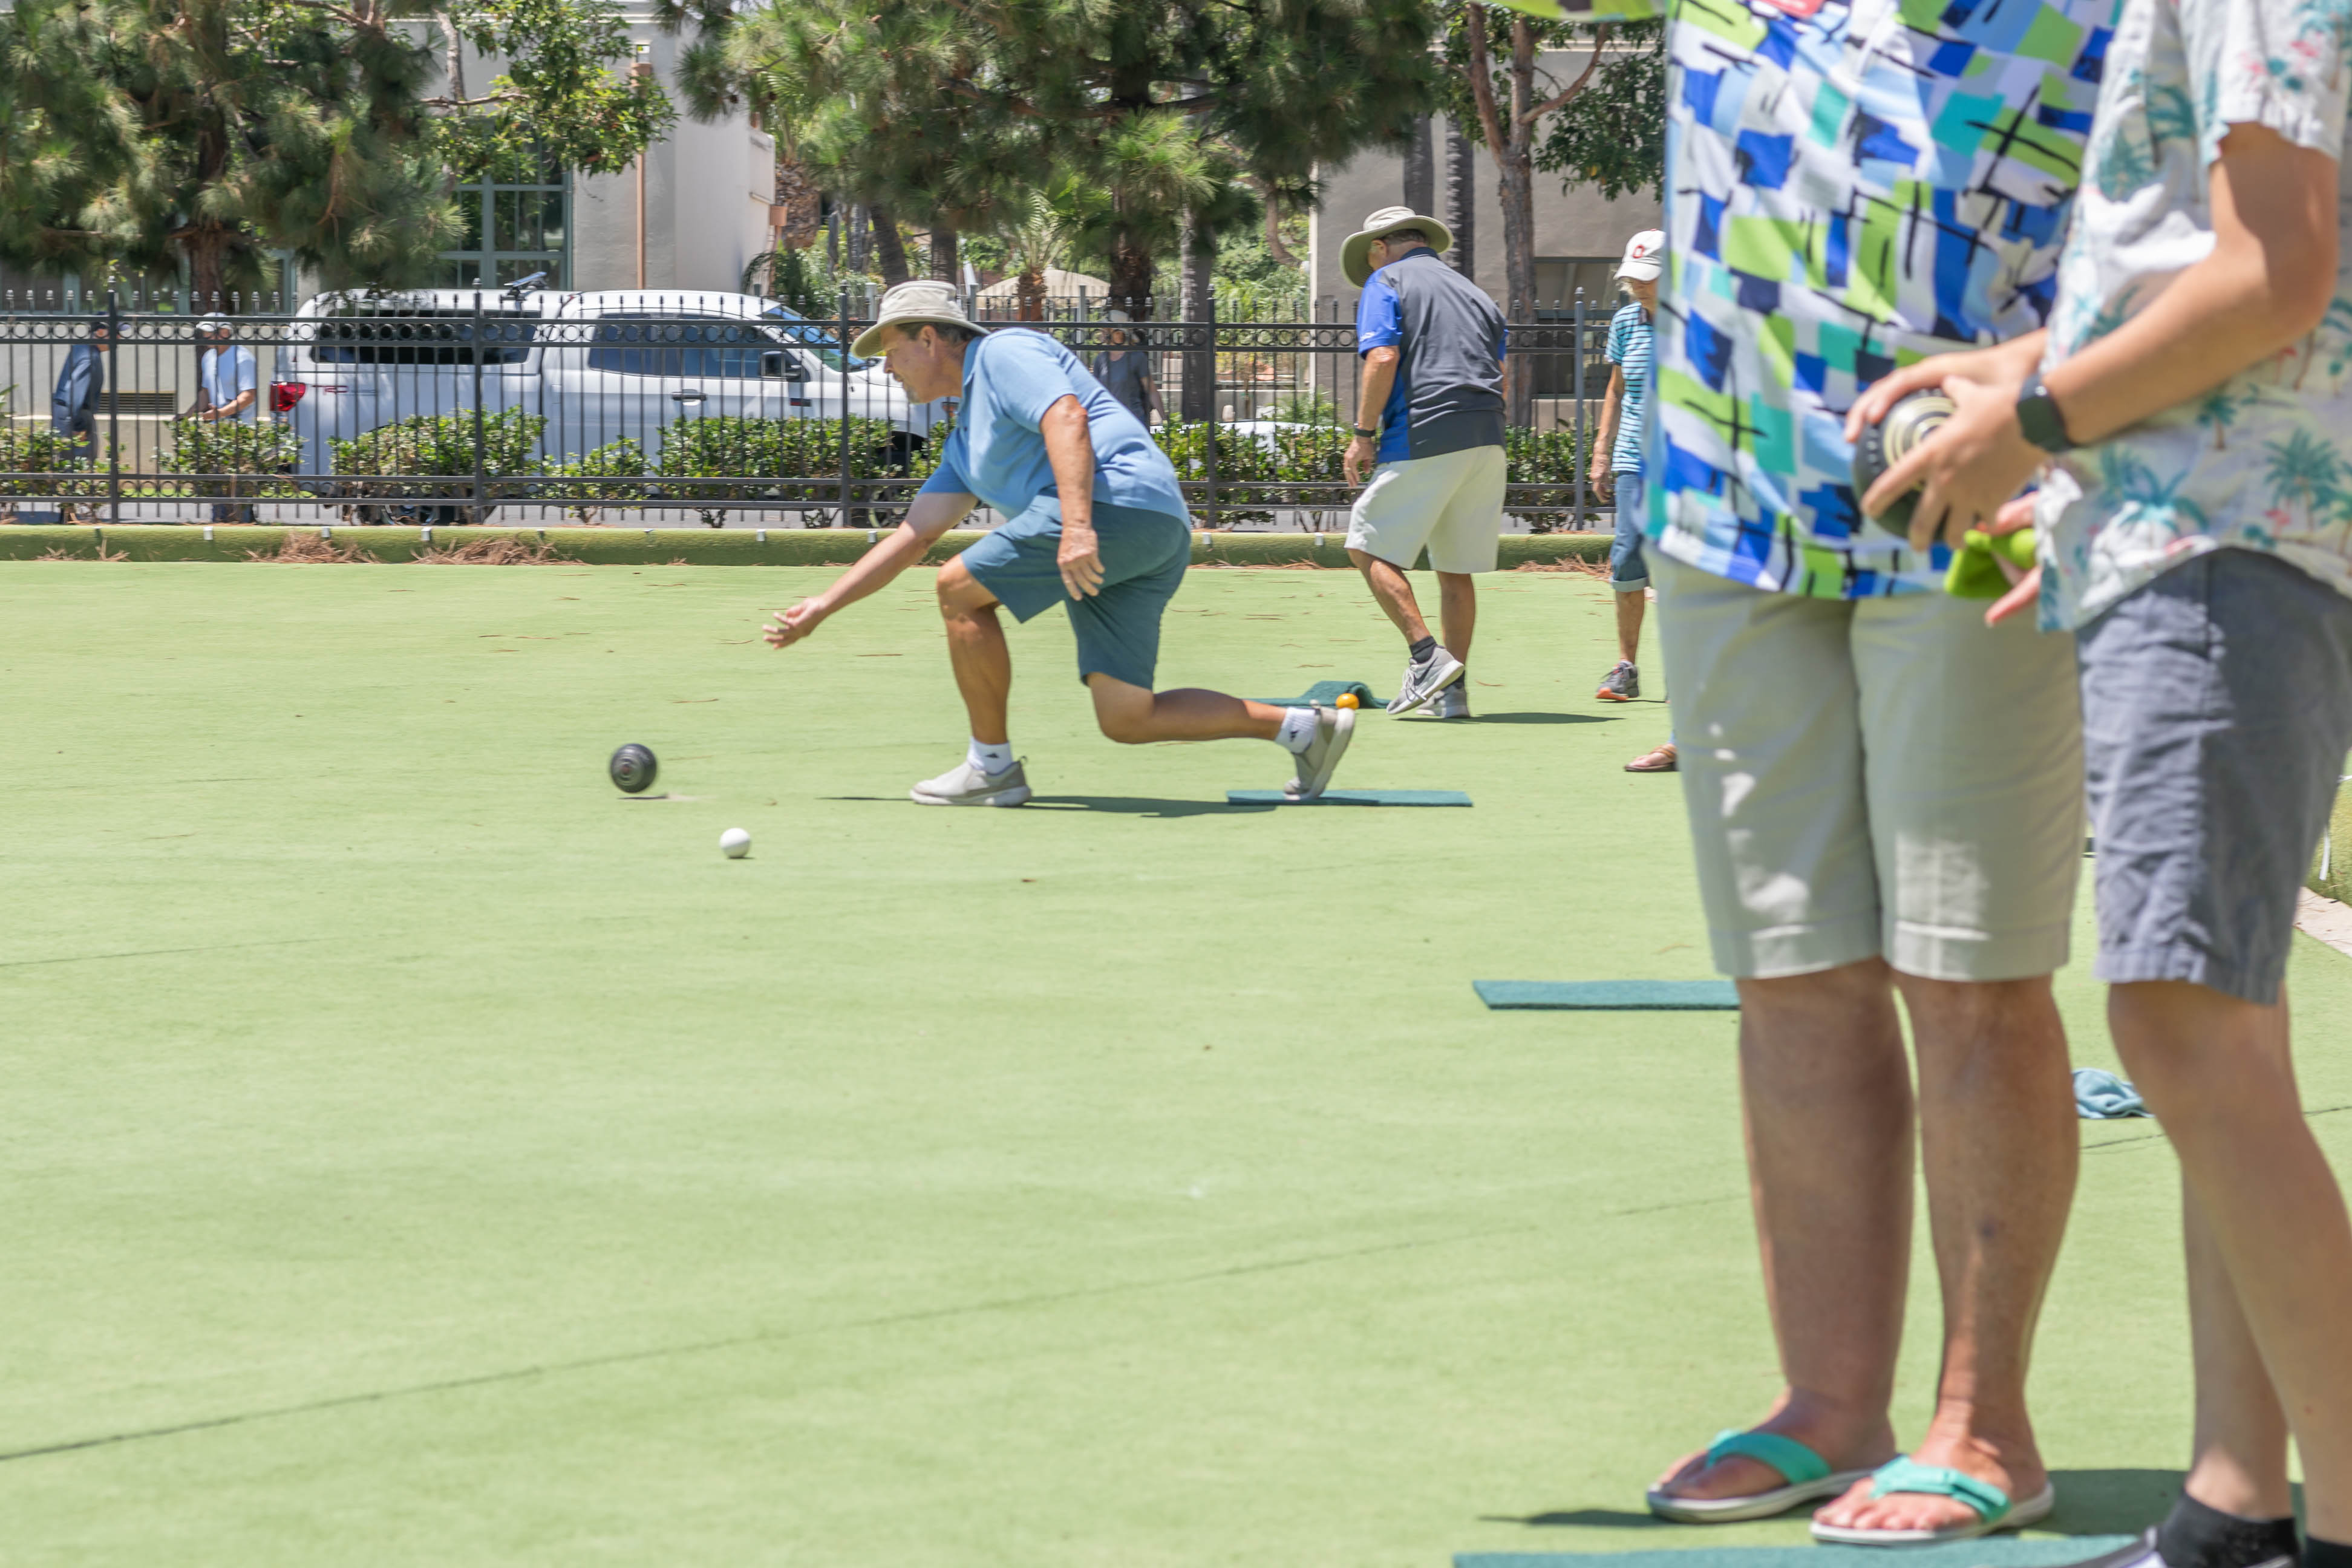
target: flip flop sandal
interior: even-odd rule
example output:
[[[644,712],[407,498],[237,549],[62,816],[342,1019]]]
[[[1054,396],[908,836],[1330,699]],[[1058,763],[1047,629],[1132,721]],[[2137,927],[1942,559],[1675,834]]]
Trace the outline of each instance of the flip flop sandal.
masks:
[[[1672,773],[1678,771],[1678,753],[1673,743],[1668,742],[1623,765],[1623,771],[1637,773]]]
[[[1999,1531],[2022,1528],[2046,1518],[2054,1509],[2054,1489],[2047,1483],[2037,1494],[2014,1503],[2003,1489],[1955,1469],[1920,1465],[1903,1455],[1874,1471],[1871,1494],[1874,1499],[1895,1494],[1921,1494],[1950,1497],[1966,1504],[1979,1516],[1973,1521],[1930,1530],[1882,1530],[1832,1526],[1815,1521],[1811,1528],[1815,1540],[1828,1543],[1865,1546],[1921,1545],[1974,1540]]]
[[[1727,1457],[1739,1456],[1756,1459],[1782,1473],[1787,1485],[1746,1496],[1707,1499],[1678,1497],[1654,1487],[1645,1494],[1649,1510],[1659,1518],[1685,1524],[1726,1523],[1772,1517],[1806,1503],[1839,1494],[1871,1473],[1867,1468],[1836,1473],[1816,1451],[1801,1441],[1771,1432],[1730,1429],[1719,1434],[1706,1451],[1706,1465],[1712,1466]]]

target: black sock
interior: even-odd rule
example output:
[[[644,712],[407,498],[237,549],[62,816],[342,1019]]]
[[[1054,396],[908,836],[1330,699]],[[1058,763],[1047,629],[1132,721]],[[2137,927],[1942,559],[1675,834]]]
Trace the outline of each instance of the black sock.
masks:
[[[2184,1492],[2158,1531],[2157,1546],[2167,1568],[2251,1568],[2285,1557],[2292,1562],[2298,1549],[2294,1519],[2252,1520],[2232,1515],[2204,1505]],[[2346,1557],[2329,1568],[2352,1568],[2352,1549],[2334,1548]],[[2313,1559],[2305,1555],[2307,1568]]]
[[[1432,658],[1436,647],[1436,639],[1432,636],[1424,636],[1408,645],[1412,660],[1416,663],[1425,663]]]
[[[2314,1538],[2305,1540],[2302,1559],[2305,1568],[2352,1568],[2352,1544]]]

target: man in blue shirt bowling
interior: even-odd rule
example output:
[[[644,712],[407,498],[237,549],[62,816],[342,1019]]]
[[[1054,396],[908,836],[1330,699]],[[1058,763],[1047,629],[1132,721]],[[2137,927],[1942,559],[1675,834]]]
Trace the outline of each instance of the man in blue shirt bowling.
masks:
[[[1199,689],[1153,691],[1160,620],[1190,563],[1191,519],[1171,466],[1140,425],[1068,351],[1042,333],[1018,328],[986,332],[971,323],[950,285],[915,280],[886,293],[876,323],[853,344],[856,355],[881,358],[914,403],[960,396],[957,424],[930,478],[909,507],[904,523],[823,592],[775,616],[763,636],[779,649],[809,637],[832,613],[886,586],[982,501],[1009,520],[940,569],[936,584],[955,677],[971,718],[971,744],[962,763],[911,789],[913,801],[936,805],[1021,805],[1032,796],[1024,767],[1011,751],[1007,709],[1013,666],[998,608],[1024,622],[1057,604],[1066,605],[1076,639],[1079,668],[1105,736],[1126,744],[1247,737],[1276,742],[1294,755],[1297,773],[1285,789],[1296,800],[1321,795],[1352,737],[1353,710],[1265,705]]]

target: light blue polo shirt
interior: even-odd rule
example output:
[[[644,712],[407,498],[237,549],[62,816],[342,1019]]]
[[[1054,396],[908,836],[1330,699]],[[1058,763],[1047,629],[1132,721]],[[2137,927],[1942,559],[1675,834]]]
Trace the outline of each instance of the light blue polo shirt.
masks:
[[[1190,517],[1172,466],[1139,422],[1063,345],[1034,331],[1011,328],[994,331],[970,344],[965,353],[961,404],[938,467],[920,493],[969,493],[1010,520],[1055,489],[1055,479],[1041,432],[1042,417],[1062,396],[1076,395],[1087,415],[1096,460],[1094,498],[1106,504],[1168,514],[1190,524]]]

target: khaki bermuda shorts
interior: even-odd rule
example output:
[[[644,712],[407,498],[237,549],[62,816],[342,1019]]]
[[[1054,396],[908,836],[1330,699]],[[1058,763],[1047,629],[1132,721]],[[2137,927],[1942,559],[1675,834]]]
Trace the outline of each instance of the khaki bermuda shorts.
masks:
[[[1464,574],[1493,571],[1496,565],[1507,473],[1504,447],[1490,446],[1380,465],[1352,506],[1347,548],[1366,552],[1399,567],[1410,570],[1425,544],[1433,571]]]
[[[2083,754],[2074,637],[2036,632],[2026,617],[1985,628],[1982,603],[1929,594],[1837,602],[1755,590],[1652,552],[1650,564],[1697,871],[1717,968],[1742,979],[1794,976],[1881,955],[1901,973],[1942,981],[1990,981],[2046,975],[2065,963],[2084,826]]]

